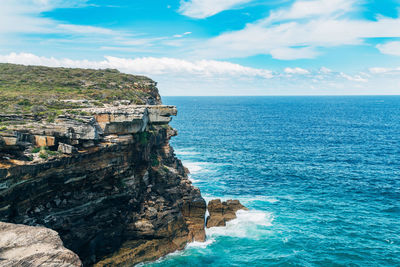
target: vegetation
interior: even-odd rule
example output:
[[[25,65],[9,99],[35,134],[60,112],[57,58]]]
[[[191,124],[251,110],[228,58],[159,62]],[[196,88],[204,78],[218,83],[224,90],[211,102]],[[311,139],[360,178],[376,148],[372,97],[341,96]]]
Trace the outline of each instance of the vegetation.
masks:
[[[41,149],[40,147],[36,147],[32,149],[32,153],[39,153]]]
[[[93,106],[101,106],[106,103],[111,103],[117,100],[128,100],[135,104],[144,104],[149,97],[158,99],[158,92],[153,81],[147,77],[125,74],[113,69],[98,70],[86,69],[56,68],[37,66],[27,66],[11,64],[0,64],[0,113],[33,114],[46,117],[49,122],[53,121],[58,115],[62,114],[63,110],[71,110],[85,107],[84,102],[80,101],[64,101],[67,100],[88,100]]]
[[[152,166],[154,167],[159,165],[160,163],[158,159],[158,156],[155,154],[151,154],[150,158],[151,162],[151,166]]]
[[[39,157],[43,159],[48,159],[50,155],[51,156],[55,156],[59,154],[61,154],[57,151],[51,151],[47,146],[43,146],[39,148],[34,148],[32,151],[32,153],[39,153],[40,151]]]
[[[140,132],[138,133],[139,139],[139,143],[142,145],[146,145],[148,142],[148,133],[146,132]]]

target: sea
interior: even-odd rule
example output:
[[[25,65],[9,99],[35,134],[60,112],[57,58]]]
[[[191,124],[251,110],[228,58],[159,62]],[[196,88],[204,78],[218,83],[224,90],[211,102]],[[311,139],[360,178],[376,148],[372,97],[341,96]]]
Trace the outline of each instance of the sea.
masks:
[[[227,223],[226,227],[211,228],[206,230],[207,239],[205,243],[191,243],[182,251],[178,251],[145,266],[247,266],[400,266],[400,96],[297,96],[275,97],[163,97],[163,103],[177,106],[178,114],[170,124],[180,133],[170,141],[176,154],[190,170],[190,178],[195,186],[199,188],[206,201],[216,198],[226,199],[239,199],[250,211],[238,211],[237,219]]]

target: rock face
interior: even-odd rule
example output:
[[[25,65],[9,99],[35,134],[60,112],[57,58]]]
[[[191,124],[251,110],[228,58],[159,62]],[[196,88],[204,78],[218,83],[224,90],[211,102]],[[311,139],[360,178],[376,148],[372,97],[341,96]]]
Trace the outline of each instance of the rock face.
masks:
[[[228,200],[223,202],[219,199],[216,199],[209,201],[208,206],[209,216],[207,216],[206,224],[207,228],[221,226],[226,226],[226,222],[227,222],[236,218],[236,212],[241,209],[247,210],[247,208],[241,204],[238,200]]]
[[[63,246],[63,243],[58,235],[55,231],[42,227],[36,227],[0,222],[0,266],[38,266],[61,267],[78,267],[83,265],[77,255]]]
[[[156,259],[176,250],[183,249],[189,241],[205,241],[204,220],[206,204],[198,189],[193,187],[180,160],[176,158],[168,140],[178,133],[169,126],[170,116],[176,114],[176,108],[171,106],[146,106],[122,105],[83,111],[83,115],[63,114],[51,122],[26,115],[3,115],[0,119],[13,121],[13,131],[0,132],[0,221],[29,225],[41,225],[57,231],[66,247],[79,255],[84,265],[109,266],[125,266]]]

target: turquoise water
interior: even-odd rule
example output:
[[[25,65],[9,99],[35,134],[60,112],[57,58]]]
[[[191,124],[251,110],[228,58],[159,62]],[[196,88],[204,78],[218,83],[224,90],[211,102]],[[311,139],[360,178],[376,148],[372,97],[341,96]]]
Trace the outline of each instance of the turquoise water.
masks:
[[[179,135],[173,139],[172,144],[178,156],[191,171],[191,178],[207,200],[218,197],[223,199],[236,198],[250,208],[250,212],[239,212],[237,220],[230,222],[226,228],[213,228],[207,231],[207,242],[190,244],[186,250],[172,254],[161,260],[147,266],[400,266],[400,97],[377,97],[165,97],[163,103],[177,105],[180,114],[170,124],[179,131]]]

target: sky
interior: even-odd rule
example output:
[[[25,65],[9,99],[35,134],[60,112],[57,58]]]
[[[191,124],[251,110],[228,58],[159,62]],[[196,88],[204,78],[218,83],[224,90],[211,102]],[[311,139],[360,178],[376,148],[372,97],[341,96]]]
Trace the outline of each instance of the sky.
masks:
[[[157,81],[161,95],[373,95],[400,94],[400,0],[0,0],[0,62],[37,65],[91,68],[115,68],[126,73],[145,75]]]

